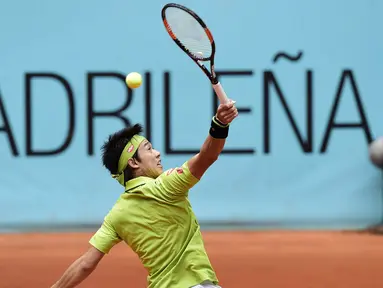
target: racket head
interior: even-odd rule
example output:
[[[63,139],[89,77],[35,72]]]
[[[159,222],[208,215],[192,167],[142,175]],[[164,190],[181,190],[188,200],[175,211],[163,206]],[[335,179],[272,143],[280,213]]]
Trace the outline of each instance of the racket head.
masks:
[[[179,47],[195,61],[214,61],[215,47],[214,39],[209,29],[203,20],[192,10],[182,5],[174,3],[167,3],[162,9],[161,14],[164,25],[169,35]]]

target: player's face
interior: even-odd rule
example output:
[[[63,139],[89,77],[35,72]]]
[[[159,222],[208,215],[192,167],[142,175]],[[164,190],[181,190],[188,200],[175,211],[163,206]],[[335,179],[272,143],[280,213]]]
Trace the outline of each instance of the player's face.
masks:
[[[160,153],[160,152],[156,150],[152,147],[151,143],[146,140],[142,142],[138,149],[138,152],[140,160],[138,163],[140,169],[142,174],[149,177],[156,178],[163,172],[163,168],[161,164]]]

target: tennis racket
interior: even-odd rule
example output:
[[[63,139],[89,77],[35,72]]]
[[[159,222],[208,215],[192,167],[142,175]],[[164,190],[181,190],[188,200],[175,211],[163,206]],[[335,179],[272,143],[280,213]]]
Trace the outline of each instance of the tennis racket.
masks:
[[[218,80],[215,71],[214,62],[215,52],[215,43],[212,34],[203,21],[195,12],[184,6],[173,3],[169,3],[164,6],[162,10],[162,17],[164,25],[168,33],[173,40],[202,70],[209,79],[215,92],[221,103],[227,103],[229,100],[222,86]],[[203,62],[210,61],[210,72],[206,67]]]

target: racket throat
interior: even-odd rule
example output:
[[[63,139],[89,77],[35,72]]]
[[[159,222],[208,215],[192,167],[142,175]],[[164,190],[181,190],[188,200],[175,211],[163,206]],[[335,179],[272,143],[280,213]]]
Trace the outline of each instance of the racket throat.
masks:
[[[211,65],[211,81],[213,85],[219,84],[217,83],[220,81],[218,81],[216,73],[215,72],[214,65],[215,64]]]

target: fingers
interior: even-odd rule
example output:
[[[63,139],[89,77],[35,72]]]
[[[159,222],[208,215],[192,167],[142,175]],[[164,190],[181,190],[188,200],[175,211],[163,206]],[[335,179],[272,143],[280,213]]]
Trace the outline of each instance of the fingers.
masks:
[[[238,114],[237,108],[234,106],[229,109],[225,111],[223,111],[220,113],[219,113],[222,118],[226,118],[231,117],[237,114]]]
[[[238,114],[238,112],[236,108],[235,110],[231,112],[224,116],[226,120],[227,119],[230,119],[235,118]]]
[[[230,102],[222,104],[220,104],[217,110],[218,113],[231,110],[234,109],[235,109],[235,102],[231,101]]]
[[[230,123],[238,116],[238,112],[236,111],[233,112],[224,116],[223,117],[223,121],[226,123]]]
[[[223,107],[224,105],[224,108],[229,109],[233,107],[234,107],[236,102],[232,100],[230,100],[226,103],[222,104]]]
[[[231,122],[238,116],[238,112],[237,109],[234,104],[235,104],[235,101],[230,101],[230,102],[223,104],[220,105],[217,110],[217,118],[225,124],[227,124]]]

